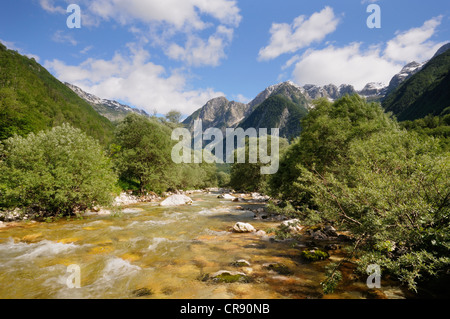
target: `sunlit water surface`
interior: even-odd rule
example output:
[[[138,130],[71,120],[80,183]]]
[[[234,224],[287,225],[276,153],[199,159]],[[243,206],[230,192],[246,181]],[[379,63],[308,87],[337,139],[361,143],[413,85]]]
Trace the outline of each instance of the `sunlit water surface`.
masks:
[[[0,298],[161,298],[194,299],[213,298],[217,299],[232,298],[276,299],[285,298],[367,298],[367,288],[365,282],[357,279],[345,284],[332,295],[323,296],[320,283],[324,278],[324,268],[329,261],[308,264],[299,259],[301,249],[287,242],[274,242],[254,234],[240,234],[230,232],[230,228],[238,221],[251,223],[257,229],[268,230],[277,226],[279,222],[254,220],[252,212],[235,208],[238,204],[245,207],[245,203],[236,203],[218,198],[213,194],[193,195],[194,205],[173,208],[161,207],[156,203],[134,205],[126,208],[120,216],[90,216],[80,220],[62,220],[52,223],[21,222],[17,226],[0,229]],[[210,274],[221,270],[244,271],[249,277],[251,282],[219,283],[202,280],[205,274]],[[80,267],[81,288],[70,288],[68,266],[76,264]],[[274,262],[284,264],[293,272],[289,275],[281,275],[262,265]],[[401,291],[396,287],[383,287],[385,295],[392,298],[402,297]],[[239,259],[245,259],[250,263],[250,267],[233,268],[230,264]]]

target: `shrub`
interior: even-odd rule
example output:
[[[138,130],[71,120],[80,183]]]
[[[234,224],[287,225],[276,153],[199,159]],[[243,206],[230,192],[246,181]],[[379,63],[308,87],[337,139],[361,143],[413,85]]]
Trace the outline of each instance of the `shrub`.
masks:
[[[5,210],[19,208],[24,211],[45,216],[69,215],[78,211],[83,211],[98,205],[108,205],[112,200],[112,194],[116,181],[110,162],[97,141],[86,135],[80,130],[64,124],[49,131],[43,131],[36,134],[32,133],[25,137],[15,136],[3,142],[0,152],[0,208]]]

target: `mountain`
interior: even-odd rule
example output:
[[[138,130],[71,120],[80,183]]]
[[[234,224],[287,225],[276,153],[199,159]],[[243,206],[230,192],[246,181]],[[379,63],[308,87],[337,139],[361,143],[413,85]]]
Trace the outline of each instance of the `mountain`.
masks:
[[[254,128],[258,130],[260,128],[267,128],[270,135],[270,128],[280,128],[279,136],[289,139],[297,137],[300,133],[301,130],[300,121],[303,117],[307,115],[308,111],[306,107],[306,101],[302,104],[292,102],[282,94],[277,94],[271,96],[255,108],[255,110],[243,121],[238,125],[245,130],[249,128]]]
[[[224,97],[219,97],[208,101],[205,105],[183,121],[183,124],[188,127],[192,131],[193,129],[194,121],[201,119],[203,123],[203,130],[212,127],[218,128],[224,131],[227,128],[234,128],[247,116],[248,116],[251,110],[250,105],[233,101],[229,101]]]
[[[111,140],[113,135],[113,124],[107,119],[96,112],[93,107],[54,77],[43,67],[33,59],[20,55],[17,51],[9,50],[0,42],[0,140],[6,139],[16,134],[24,136],[31,132],[36,132],[66,123],[78,128],[105,144]]]
[[[92,94],[88,93],[84,91],[80,88],[67,82],[63,83],[73,91],[81,98],[87,102],[101,115],[113,122],[122,120],[127,114],[132,112],[140,115],[149,116],[145,111],[137,109],[131,107],[112,100],[102,99]]]
[[[422,63],[412,62],[408,64],[401,70],[401,71],[392,78],[387,88],[385,93],[388,94],[393,91],[398,87],[405,81],[415,74],[420,71],[427,62]]]
[[[290,81],[286,82],[280,83],[269,87],[264,90],[260,93],[248,104],[252,111],[259,105],[272,96],[279,95],[283,96],[290,101],[294,103],[301,104],[307,104],[307,99],[305,95],[305,90],[299,86]]]
[[[391,112],[396,115],[399,121],[420,119],[428,115],[440,115],[446,107],[450,106],[450,52],[448,44],[446,50],[439,50],[440,54],[436,55],[418,71],[385,98],[382,105],[387,112]]]

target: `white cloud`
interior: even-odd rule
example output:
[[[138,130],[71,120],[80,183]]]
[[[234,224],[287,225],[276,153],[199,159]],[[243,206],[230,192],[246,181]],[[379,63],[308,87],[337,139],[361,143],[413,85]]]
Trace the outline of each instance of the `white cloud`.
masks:
[[[175,43],[170,44],[166,50],[166,54],[171,58],[175,60],[183,61],[190,66],[216,66],[220,64],[220,61],[226,57],[225,51],[225,47],[231,43],[233,36],[233,29],[222,26],[219,26],[214,34],[209,37],[206,41],[195,35],[191,35],[190,34],[184,48]]]
[[[236,94],[238,95],[234,95],[233,98],[235,101],[246,104],[250,102],[253,99],[251,99],[247,97],[242,94]]]
[[[216,92],[210,88],[195,90],[188,90],[186,82],[186,75],[179,70],[174,70],[169,75],[165,68],[149,61],[149,55],[147,51],[130,45],[131,57],[126,57],[117,52],[110,60],[88,59],[78,66],[70,66],[59,60],[46,61],[44,66],[55,74],[58,79],[77,85],[88,92],[103,98],[114,99],[124,101],[151,113],[155,110],[159,113],[164,114],[171,109],[177,109],[184,114],[190,114],[214,97],[225,95],[221,92]]]
[[[322,11],[312,14],[308,19],[303,15],[295,18],[292,24],[282,23],[281,24],[273,23],[271,29],[270,28],[271,37],[269,45],[259,51],[259,60],[271,60],[285,53],[293,53],[312,44],[312,43],[321,41],[329,34],[335,31],[339,22],[339,18],[336,17],[332,8],[327,6]]]
[[[420,62],[430,58],[444,43],[437,43],[431,40],[430,39],[436,31],[436,28],[441,24],[442,16],[438,16],[427,21],[420,27],[411,29],[405,32],[397,32],[396,37],[388,42],[384,54],[387,59],[391,59],[395,61],[407,62],[416,61]]]
[[[61,43],[68,43],[74,46],[76,46],[78,43],[73,37],[71,34],[64,33],[64,31],[60,30],[58,30],[53,34],[52,39],[54,42]]]
[[[54,5],[54,1],[52,0],[39,0],[39,2],[42,8],[46,11],[50,13],[53,13],[66,14],[66,9],[62,8],[64,7],[56,6]]]
[[[220,23],[229,25],[235,27],[239,25],[241,18],[236,2],[231,0],[125,0],[94,0],[85,2],[88,9],[88,13],[102,20],[108,20],[113,19],[124,25],[132,23],[138,20],[145,23],[166,23],[180,30],[185,28],[198,30],[206,28],[209,24],[202,20],[201,15],[207,15],[217,19]]]
[[[380,51],[377,49],[370,49],[364,52],[361,48],[361,43],[354,43],[344,47],[338,48],[331,45],[322,50],[308,50],[296,64],[293,73],[294,81],[300,84],[307,84],[326,85],[332,83],[336,85],[343,84],[351,84],[357,89],[361,89],[369,82],[376,82],[389,83],[394,73],[400,71],[402,64],[388,61],[380,56]]]
[[[441,16],[427,21],[420,28],[413,28],[404,32],[397,32],[396,36],[385,44],[373,45],[367,49],[363,49],[363,43],[352,43],[343,47],[337,47],[330,45],[320,50],[307,50],[301,57],[295,56],[285,64],[284,69],[296,63],[292,74],[293,80],[301,85],[306,84],[326,85],[332,83],[337,85],[342,84],[351,84],[357,89],[362,89],[367,82],[380,82],[388,84],[394,74],[399,72],[405,64],[413,61],[422,62],[431,58],[444,43],[437,43],[430,40],[441,21]]]

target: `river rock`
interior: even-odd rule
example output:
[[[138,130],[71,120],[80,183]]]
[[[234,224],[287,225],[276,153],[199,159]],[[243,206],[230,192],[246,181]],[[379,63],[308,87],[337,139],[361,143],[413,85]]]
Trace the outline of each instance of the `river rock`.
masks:
[[[124,192],[115,198],[114,202],[114,206],[119,206],[130,205],[135,204],[139,202],[139,200],[137,197],[127,193]]]
[[[244,273],[236,271],[221,270],[219,271],[214,273],[208,276],[211,280],[215,282],[224,283],[243,282],[245,283],[249,282],[249,277]]]
[[[229,194],[220,194],[222,195],[218,195],[218,198],[228,199],[233,200],[237,198]]]
[[[239,233],[245,233],[256,232],[256,230],[252,225],[247,223],[237,222],[233,227],[233,231]]]
[[[251,197],[253,200],[260,201],[267,201],[271,198],[269,196],[258,194],[260,193],[251,193]]]
[[[242,259],[240,259],[236,261],[231,263],[232,266],[237,267],[249,267],[251,266],[250,262],[246,261],[248,260]]]
[[[294,234],[298,234],[303,228],[299,223],[301,222],[297,219],[290,219],[292,220],[287,220],[282,222],[280,226],[281,226],[282,229],[286,229],[289,233]]]
[[[327,236],[334,237],[338,237],[338,235],[335,228],[333,226],[329,225],[327,225],[326,227],[325,225],[324,231]]]
[[[177,206],[191,204],[193,202],[191,198],[185,195],[172,195],[160,203],[160,206]]]

